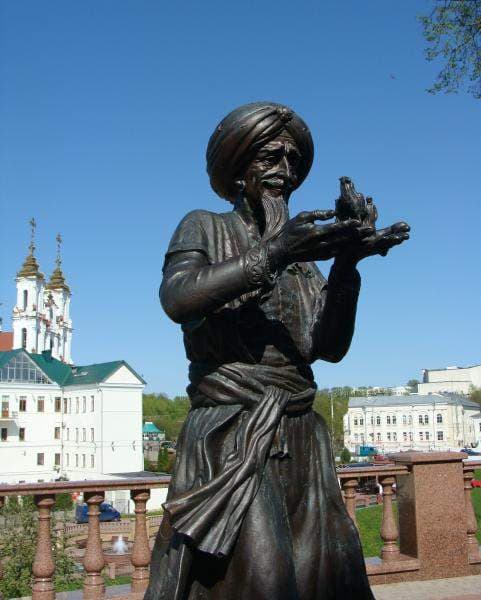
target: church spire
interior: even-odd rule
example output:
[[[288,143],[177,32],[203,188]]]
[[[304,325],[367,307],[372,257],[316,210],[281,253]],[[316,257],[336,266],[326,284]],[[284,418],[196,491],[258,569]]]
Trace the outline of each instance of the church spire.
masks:
[[[39,270],[39,266],[35,257],[34,252],[36,247],[35,242],[36,222],[33,217],[29,222],[31,229],[31,238],[29,246],[29,253],[24,262],[20,270],[17,274],[18,277],[31,277],[33,276],[43,280],[44,276]]]
[[[64,275],[61,266],[62,262],[61,255],[61,250],[62,238],[59,232],[56,237],[57,246],[56,267],[51,276],[49,282],[47,286],[48,289],[62,289],[68,292],[71,291],[69,287],[66,283]]]

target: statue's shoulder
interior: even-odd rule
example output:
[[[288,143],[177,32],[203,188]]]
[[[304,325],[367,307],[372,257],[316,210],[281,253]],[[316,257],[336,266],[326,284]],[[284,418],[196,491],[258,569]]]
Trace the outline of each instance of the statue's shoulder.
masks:
[[[195,209],[186,214],[180,222],[173,235],[168,249],[167,254],[185,250],[198,250],[210,255],[212,241],[215,237],[215,231],[218,225],[222,220],[222,214],[215,213],[204,209]]]

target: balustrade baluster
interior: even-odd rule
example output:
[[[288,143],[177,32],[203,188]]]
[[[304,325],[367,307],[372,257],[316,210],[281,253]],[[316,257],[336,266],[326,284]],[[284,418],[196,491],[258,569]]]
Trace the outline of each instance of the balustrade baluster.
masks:
[[[55,495],[51,494],[46,494],[42,495],[35,495],[34,500],[36,506],[38,510],[38,521],[37,544],[32,570],[34,577],[34,583],[32,589],[32,600],[54,600],[55,596],[54,583],[53,578],[55,570],[55,566],[53,558],[51,534],[51,511],[55,503]]]
[[[103,597],[105,590],[104,581],[101,572],[105,565],[100,534],[100,525],[99,518],[100,512],[99,507],[104,499],[104,492],[85,492],[84,499],[88,506],[88,535],[85,555],[83,562],[85,573],[83,587],[84,599],[97,599]]]
[[[399,534],[397,523],[394,515],[392,502],[393,490],[393,485],[396,480],[394,476],[379,476],[379,481],[383,490],[383,513],[380,534],[384,543],[381,552],[381,559],[388,562],[398,560],[400,556],[400,551],[397,545]]]
[[[357,528],[357,524],[355,510],[356,506],[355,505],[356,492],[355,489],[358,484],[357,478],[353,478],[349,479],[342,479],[342,488],[344,492],[344,498],[347,511]]]
[[[131,490],[131,497],[135,504],[135,531],[133,548],[131,561],[134,567],[131,586],[133,592],[143,592],[147,588],[149,580],[149,567],[151,555],[147,530],[146,515],[146,506],[147,502],[150,497],[150,490]]]
[[[474,471],[472,470],[465,469],[463,474],[464,480],[465,501],[467,528],[467,537],[468,555],[470,559],[475,558],[481,558],[480,556],[478,543],[476,538],[477,526],[477,521],[472,502],[472,486],[471,482],[474,477]]]

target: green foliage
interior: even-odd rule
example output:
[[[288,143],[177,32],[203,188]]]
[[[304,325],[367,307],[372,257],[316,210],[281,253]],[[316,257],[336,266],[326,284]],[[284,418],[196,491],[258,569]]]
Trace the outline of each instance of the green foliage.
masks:
[[[157,471],[160,472],[168,472],[170,465],[169,454],[167,448],[160,448],[158,453],[157,466]]]
[[[55,502],[54,511],[65,511],[72,510],[74,505],[72,497],[69,493],[63,493],[61,494],[57,494],[55,498]]]
[[[410,388],[412,392],[417,392],[417,387],[420,382],[416,379],[411,379],[406,383],[406,387]]]
[[[481,405],[481,388],[476,388],[472,387],[474,388],[470,391],[470,400],[477,403]]]
[[[159,429],[165,430],[167,440],[176,440],[179,434],[184,421],[190,408],[190,403],[188,397],[181,397],[177,396],[172,400],[161,394],[144,394],[143,399],[143,416],[144,420],[152,421]]]
[[[33,581],[32,570],[36,549],[38,522],[35,508],[32,497],[24,497],[20,500],[12,496],[0,512],[5,519],[4,527],[0,531],[0,554],[4,559],[4,569],[3,578],[0,582],[0,592],[5,599],[26,596],[30,596]],[[63,524],[58,524],[52,518],[52,551],[56,567],[55,582],[56,589],[60,590],[65,583],[71,581],[74,576],[74,562],[66,553],[66,542]]]
[[[349,450],[348,450],[345,446],[341,452],[340,457],[341,463],[345,464],[351,462],[351,454]]]
[[[343,416],[347,411],[349,398],[352,394],[352,389],[348,387],[319,390],[316,394],[313,407],[324,419],[329,429],[333,446],[334,453],[337,454],[344,446]],[[331,399],[332,401],[332,412],[331,409]]]
[[[427,60],[443,59],[443,65],[435,83],[428,91],[434,94],[441,91],[448,93],[457,92],[466,79],[472,83],[467,87],[476,99],[481,98],[481,0],[445,0],[436,2],[435,6],[430,15],[420,16],[424,36],[429,45],[425,51]]]
[[[380,554],[383,543],[380,537],[380,532],[382,517],[382,504],[370,507],[364,508],[356,511],[356,516],[363,552],[365,557],[381,556]],[[393,503],[393,508],[394,515],[397,520],[397,504]]]

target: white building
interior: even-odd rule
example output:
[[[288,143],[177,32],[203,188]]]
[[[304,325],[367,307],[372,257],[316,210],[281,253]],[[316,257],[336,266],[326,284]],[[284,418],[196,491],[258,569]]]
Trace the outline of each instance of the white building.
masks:
[[[476,446],[479,442],[481,417],[479,405],[462,396],[433,394],[427,395],[412,394],[407,396],[354,397],[349,400],[348,411],[344,416],[344,444],[352,452],[356,452],[360,445],[374,446],[382,453],[410,450],[430,451],[449,450],[458,450],[463,447]]]
[[[469,394],[473,388],[481,388],[481,365],[474,365],[476,366],[464,367],[451,366],[444,369],[423,369],[423,382],[418,385],[418,394],[443,393]]]
[[[70,290],[61,269],[60,253],[58,253],[56,267],[48,283],[40,272],[34,253],[33,235],[35,224],[32,219],[32,238],[30,252],[16,278],[17,298],[13,313],[13,347],[0,352],[0,431],[0,483],[51,481],[63,476],[71,480],[106,479],[109,474],[143,472],[142,407],[142,393],[146,382],[123,360],[83,366],[73,366],[71,357],[72,323],[70,316]]]

